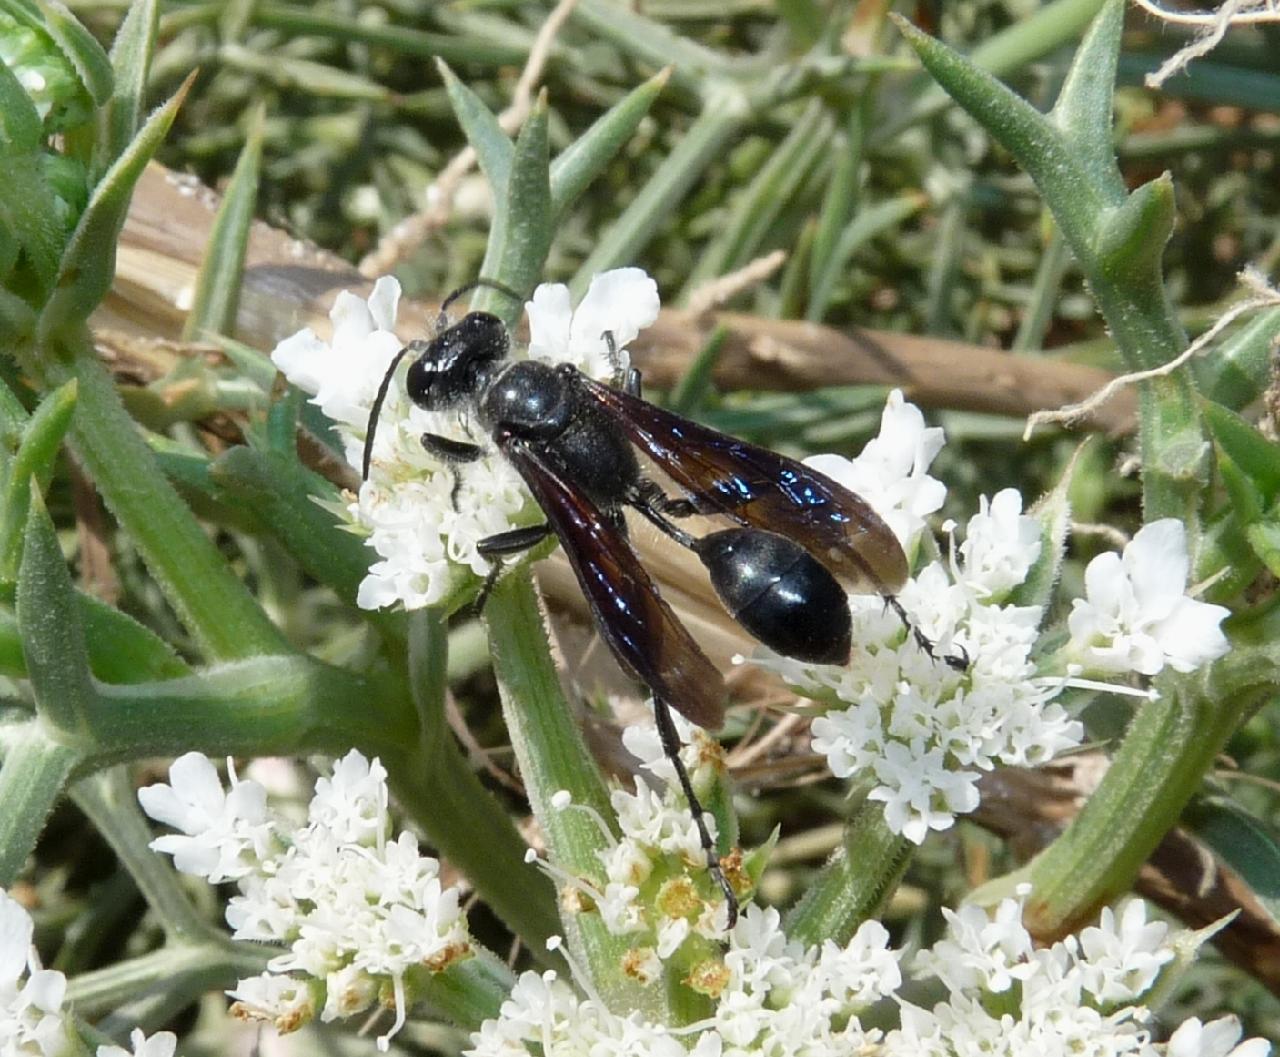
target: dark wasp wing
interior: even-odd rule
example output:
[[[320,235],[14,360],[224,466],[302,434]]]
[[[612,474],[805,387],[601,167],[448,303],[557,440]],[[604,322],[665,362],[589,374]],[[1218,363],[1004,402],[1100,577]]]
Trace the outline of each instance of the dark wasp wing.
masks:
[[[512,439],[502,449],[524,479],[561,542],[594,615],[601,634],[623,667],[688,719],[704,728],[717,729],[723,721],[725,689],[722,675],[665,602],[625,536],[606,519],[590,499],[564,479],[524,442]]]
[[[826,476],[793,459],[701,425],[622,391],[582,376],[583,389],[607,411],[632,442],[643,451],[687,494],[699,513],[720,514],[741,524],[769,530],[794,539],[855,590],[894,593],[908,576],[907,558],[891,529],[863,499]]]

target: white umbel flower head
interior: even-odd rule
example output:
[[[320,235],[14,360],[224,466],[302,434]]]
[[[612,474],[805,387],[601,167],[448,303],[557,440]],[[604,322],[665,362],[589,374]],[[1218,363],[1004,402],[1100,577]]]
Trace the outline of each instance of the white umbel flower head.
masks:
[[[1152,1043],[1148,1026],[1152,1013],[1142,1002],[1155,985],[1161,969],[1175,960],[1175,942],[1163,925],[1146,920],[1145,906],[1133,899],[1114,913],[1106,912],[1097,925],[1045,948],[1036,948],[1021,922],[1027,885],[1016,899],[1003,900],[990,918],[975,906],[948,913],[948,936],[915,958],[916,975],[936,975],[947,995],[927,1010],[900,998],[901,1027],[888,1033],[883,1050],[884,1057],[955,1057],[960,1054],[1023,1057],[1027,1054],[1157,1057],[1265,1057],[1271,1047],[1259,1038],[1236,1046],[1241,1034],[1239,1023],[1228,1017],[1205,1026],[1193,1018],[1177,1029],[1167,1044]]]
[[[1053,700],[1063,689],[1062,681],[1041,678],[1032,656],[1042,615],[1041,607],[1002,604],[1025,579],[1041,553],[1040,521],[1023,513],[1022,496],[1008,488],[982,504],[968,524],[956,558],[928,563],[897,594],[914,626],[935,645],[932,659],[879,595],[851,595],[853,662],[847,667],[806,664],[759,650],[754,659],[827,710],[812,722],[813,745],[837,777],[870,778],[869,799],[883,803],[888,828],[917,844],[979,806],[978,778],[999,764],[1036,765],[1079,743],[1084,728]],[[945,489],[924,471],[943,444],[942,431],[925,427],[921,413],[894,392],[885,411],[881,432],[853,461],[826,455],[809,463],[860,493],[893,528],[909,553],[915,548],[926,515],[941,506]],[[941,659],[946,654],[968,658],[963,672]]]
[[[226,915],[235,939],[278,944],[285,949],[268,963],[268,972],[240,983],[234,992],[236,1016],[269,1021],[283,1032],[303,1026],[320,1008],[323,1019],[353,1015],[370,1005],[384,984],[393,997],[396,1018],[390,1031],[377,1040],[383,1050],[402,1025],[411,998],[406,991],[406,976],[415,968],[436,972],[471,954],[470,942],[457,891],[442,884],[438,860],[420,854],[415,836],[404,832],[391,840],[385,768],[354,751],[334,764],[331,775],[318,781],[306,824],[298,827],[267,814],[259,798],[248,800],[260,852],[252,861],[239,853],[245,841],[233,807],[244,799],[218,798],[208,781],[218,782],[211,763],[198,764],[190,753],[171,768],[171,785],[140,790],[144,810],[158,809],[164,821],[187,822],[192,812],[180,810],[197,797],[182,785],[192,774],[205,811],[196,818],[215,817],[220,825],[182,840],[202,840],[197,856],[184,844],[165,844],[162,837],[152,846],[195,861],[204,877],[213,875],[206,865],[230,859],[246,867],[235,876],[240,892],[231,898]]]
[[[419,438],[426,432],[475,443],[486,442],[464,414],[428,412],[412,404],[404,390],[402,364],[388,391],[378,421],[370,474],[346,513],[379,556],[358,590],[357,603],[370,610],[400,603],[412,609],[442,601],[457,586],[466,570],[483,577],[490,565],[475,547],[481,539],[517,526],[532,504],[516,470],[496,453],[469,464],[447,467],[423,448]],[[349,464],[360,470],[369,415],[377,390],[393,358],[407,343],[394,332],[400,287],[393,278],[378,279],[367,302],[346,291],[339,295],[331,312],[332,336],[327,343],[307,329],[281,342],[271,356],[277,367],[336,423]],[[607,380],[614,374],[603,332],[611,332],[624,366],[626,345],[658,316],[657,284],[638,268],[609,271],[596,277],[575,310],[567,287],[555,283],[539,286],[526,306],[531,336],[529,356],[575,365],[596,379]]]
[[[1071,646],[1087,668],[1105,672],[1133,672],[1150,676],[1158,673],[1167,665],[1179,672],[1190,672],[1225,654],[1230,646],[1219,625],[1230,612],[1224,607],[1200,602],[1186,595],[1190,565],[1184,524],[1172,518],[1152,522],[1139,531],[1118,556],[1113,551],[1094,558],[1085,570],[1086,599],[1075,599],[1069,619]]]

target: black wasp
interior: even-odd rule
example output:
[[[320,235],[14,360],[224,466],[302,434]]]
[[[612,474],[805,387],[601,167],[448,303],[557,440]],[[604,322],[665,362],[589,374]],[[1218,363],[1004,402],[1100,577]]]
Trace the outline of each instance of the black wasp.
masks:
[[[909,574],[905,554],[891,530],[859,496],[797,461],[700,425],[642,400],[639,371],[619,372],[618,387],[598,383],[571,365],[509,359],[509,335],[500,318],[475,310],[450,326],[444,313],[453,301],[476,286],[488,286],[518,300],[521,296],[500,284],[481,279],[451,294],[441,309],[441,327],[433,339],[412,341],[392,359],[371,409],[362,472],[367,480],[378,415],[400,359],[412,356],[405,383],[410,400],[427,411],[469,411],[522,477],[546,516],[546,523],[502,532],[481,541],[478,550],[496,563],[481,593],[481,605],[506,557],[527,550],[553,533],[560,539],[602,634],[621,665],[652,691],[658,732],[699,828],[710,871],[727,898],[730,926],[738,913],[736,895],[726,879],[678,750],[679,742],[669,706],[704,728],[717,729],[723,723],[725,690],[722,676],[664,601],[629,542],[623,510],[630,507],[700,558],[721,601],[745,630],[780,654],[807,662],[846,664],[851,653],[851,618],[845,590],[879,593],[906,620],[893,594]],[[449,465],[476,461],[487,452],[479,445],[425,433],[423,447]],[[694,538],[674,522],[696,514],[720,516],[736,526]],[[636,448],[650,458],[683,493],[673,498],[641,471]],[[611,334],[603,335],[617,362]]]

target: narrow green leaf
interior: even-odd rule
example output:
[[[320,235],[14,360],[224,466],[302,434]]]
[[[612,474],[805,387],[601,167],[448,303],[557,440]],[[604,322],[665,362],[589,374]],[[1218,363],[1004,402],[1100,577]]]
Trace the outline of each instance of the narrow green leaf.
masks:
[[[6,479],[0,509],[0,578],[13,579],[17,572],[31,498],[31,487],[33,479],[43,488],[51,476],[53,464],[71,422],[71,417],[77,402],[77,384],[74,379],[45,397],[27,422]]]
[[[821,100],[813,99],[805,108],[782,143],[774,150],[766,163],[738,195],[721,229],[704,251],[686,281],[682,294],[683,299],[703,283],[742,267],[757,255],[780,213],[792,202],[798,189],[819,156],[827,150],[835,130],[829,111]]]
[[[560,220],[594,178],[602,171],[632,135],[668,82],[672,68],[668,66],[636,88],[599,118],[552,162],[550,172],[551,197],[554,216]]]
[[[1263,820],[1252,815],[1239,803],[1225,796],[1215,795],[1198,798],[1189,805],[1181,820],[1249,885],[1276,920],[1280,922],[1280,834]]]
[[[462,83],[443,60],[437,60],[436,65],[444,82],[452,108],[493,190],[495,200],[505,195],[515,149],[510,139],[502,129],[495,116],[477,95]]]
[[[0,62],[0,157],[39,151],[43,141],[43,125],[32,100],[15,75],[4,62]]]
[[[243,275],[249,235],[257,199],[265,122],[265,105],[259,104],[250,116],[248,134],[233,174],[215,216],[196,282],[193,304],[183,325],[182,338],[188,342],[215,333],[231,334],[234,330],[236,310]]]
[[[497,40],[488,40],[481,37],[426,32],[401,24],[374,22],[356,17],[356,13],[331,13],[314,5],[302,6],[290,4],[254,3],[253,24],[263,27],[285,30],[290,38],[297,36],[320,36],[338,39],[344,43],[367,43],[396,53],[424,58],[441,58],[448,62],[471,63],[488,66],[521,64],[528,58],[528,50]]]
[[[532,290],[541,275],[551,241],[552,215],[548,157],[547,105],[544,93],[523,126],[516,142],[506,190],[505,223],[500,239],[490,238],[482,272],[518,292]],[[512,325],[522,307],[494,291],[481,288],[473,302],[476,307],[487,307]]]
[[[865,136],[869,106],[875,94],[868,90],[849,110],[843,140],[837,144],[837,157],[824,196],[815,233],[809,269],[809,297],[810,303],[821,276],[825,273],[843,231],[857,208],[859,193],[859,174],[864,156]],[[819,316],[808,315],[811,321]]]
[[[729,333],[729,328],[723,324],[718,324],[677,383],[668,402],[670,409],[681,415],[690,416],[698,409],[712,389],[712,378]]]
[[[167,133],[195,77],[193,72],[172,98],[153,114],[97,185],[62,258],[58,278],[58,287],[41,313],[39,330],[44,338],[67,326],[82,323],[97,306],[110,288],[115,268],[116,244],[135,184]]]
[[[55,195],[46,178],[46,171],[38,152],[8,156],[0,155],[0,226],[8,229],[24,252],[36,282],[35,299],[42,298],[55,281],[64,242],[64,232]]]
[[[114,89],[111,99],[101,113],[98,139],[95,145],[95,173],[104,172],[126,148],[137,132],[142,118],[148,74],[155,46],[158,22],[158,0],[134,0],[115,37],[110,54],[114,75]]]
[[[0,345],[11,348],[28,342],[38,323],[38,318],[30,306],[18,296],[0,287]]]
[[[944,89],[1000,143],[1010,152],[1037,184],[1079,257],[1091,250],[1097,215],[1106,207],[1119,205],[1122,199],[1095,185],[1087,168],[1057,126],[989,74],[942,43],[925,34],[896,14],[890,16],[920,57],[923,64]]]
[[[85,637],[91,671],[96,679],[104,683],[125,684],[176,678],[189,674],[189,667],[166,641],[128,615],[87,594],[77,592],[76,599]]]
[[[1245,530],[1245,537],[1253,551],[1274,576],[1280,576],[1280,512],[1271,515],[1268,519],[1249,525]]]
[[[1117,166],[1113,145],[1112,118],[1116,70],[1123,28],[1125,0],[1108,0],[1088,31],[1077,51],[1050,117],[1061,130],[1080,161],[1100,187],[1105,187],[1110,198],[1124,196],[1125,187]]]
[[[1280,308],[1273,308],[1259,313],[1218,343],[1212,358],[1202,369],[1208,377],[1203,381],[1203,390],[1212,401],[1233,409],[1242,408],[1258,398],[1272,381],[1272,351],[1280,334]]]
[[[53,807],[61,795],[68,777],[80,759],[73,748],[55,741],[40,721],[9,725],[0,738],[3,764],[0,768],[0,887],[9,887],[18,879]]]
[[[657,69],[670,64],[674,66],[673,76],[689,90],[702,93],[714,91],[713,80],[723,82],[723,78],[715,76],[727,71],[728,63],[725,57],[713,49],[704,47],[657,21],[646,17],[635,10],[606,0],[580,0],[572,15],[572,21],[589,29],[593,36],[607,41],[625,53]]]
[[[698,117],[626,209],[602,235],[569,284],[574,294],[581,297],[594,275],[609,269],[631,263],[660,231],[707,168],[722,157],[725,147],[738,135],[750,114],[744,99],[726,98],[704,107]]]
[[[391,91],[381,84],[337,67],[284,54],[277,49],[262,52],[234,43],[225,43],[218,50],[218,58],[229,67],[262,77],[281,88],[316,96],[384,103],[391,98]]]
[[[85,641],[69,573],[44,502],[33,481],[30,514],[27,521],[16,599],[16,610],[26,666],[38,711],[50,728],[58,731],[70,741],[87,733],[87,720],[97,696],[91,678]]]
[[[1202,402],[1202,413],[1207,426],[1223,453],[1247,476],[1259,493],[1263,506],[1269,508],[1280,498],[1280,446],[1264,437],[1259,431],[1238,415],[1216,403],[1207,400]]]
[[[296,458],[237,445],[211,463],[209,470],[213,483],[238,502],[253,507],[257,516],[306,572],[331,587],[346,601],[354,605],[359,584],[366,574],[374,553],[354,534],[344,531],[333,515],[315,502],[319,497],[335,503],[338,498],[332,487],[302,469]]]
[[[35,0],[41,13],[41,26],[50,36],[60,51],[74,67],[86,91],[97,106],[103,106],[111,97],[113,86],[113,72],[110,59],[93,37],[64,5],[54,0]]]
[[[815,284],[807,314],[810,320],[817,321],[822,317],[834,294],[838,281],[847,271],[849,263],[856,252],[873,238],[897,226],[924,207],[929,201],[923,192],[911,191],[887,200],[873,204],[861,210],[845,228],[836,244],[822,273]]]

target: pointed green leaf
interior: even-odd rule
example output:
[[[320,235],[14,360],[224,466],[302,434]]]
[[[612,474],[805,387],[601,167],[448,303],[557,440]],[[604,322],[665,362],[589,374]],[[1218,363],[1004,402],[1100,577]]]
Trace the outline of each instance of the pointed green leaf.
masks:
[[[548,158],[547,107],[544,93],[522,128],[515,145],[502,213],[506,222],[497,238],[492,231],[482,273],[519,292],[531,290],[539,279],[550,247],[552,214]],[[473,304],[477,307],[487,307],[512,324],[522,307],[494,291],[481,288]]]
[[[60,796],[73,769],[79,761],[76,750],[54,740],[47,728],[36,719],[25,723],[11,725],[5,733],[3,763],[0,769],[0,887],[10,887],[21,875],[49,815]]]
[[[28,421],[6,478],[0,509],[0,578],[12,579],[16,576],[31,497],[31,482],[36,479],[43,488],[51,475],[53,464],[69,426],[77,399],[77,382],[73,379],[45,397]]]
[[[367,573],[373,554],[361,538],[344,530],[334,516],[315,502],[318,497],[335,501],[338,497],[332,487],[303,469],[295,457],[238,446],[228,450],[208,467],[213,482],[237,502],[252,505],[256,514],[306,572],[331,587],[345,600],[354,604],[359,583]]]
[[[1280,833],[1265,821],[1251,814],[1242,805],[1226,796],[1214,795],[1196,799],[1184,812],[1181,820],[1247,883],[1274,917],[1280,922]]]
[[[126,148],[137,132],[143,115],[147,79],[155,46],[158,22],[158,0],[134,0],[114,39],[110,55],[114,73],[114,90],[110,100],[101,113],[98,141],[95,145],[95,172],[104,172]]]
[[[1110,195],[1116,198],[1124,195],[1125,187],[1117,166],[1113,142],[1113,103],[1117,62],[1120,48],[1125,5],[1123,0],[1108,0],[1081,43],[1051,114],[1052,119],[1062,131],[1081,162],[1100,186],[1107,188]]]
[[[43,143],[43,125],[32,100],[15,75],[4,62],[0,62],[0,157],[38,151]]]
[[[83,322],[108,292],[114,275],[116,246],[135,184],[167,133],[194,78],[192,73],[167,103],[154,113],[97,185],[62,258],[57,288],[41,315],[40,330],[45,337],[65,326]]]
[[[0,155],[0,225],[10,232],[24,252],[36,284],[35,299],[42,298],[54,282],[64,243],[64,232],[55,195],[47,182],[42,156],[36,152],[10,156]]]
[[[50,726],[69,738],[84,733],[96,694],[90,674],[87,651],[70,576],[53,525],[33,479],[30,514],[27,521],[16,599],[16,613],[26,666],[38,712]]]
[[[1203,417],[1214,439],[1222,451],[1254,485],[1264,508],[1270,508],[1280,497],[1280,446],[1264,437],[1260,432],[1237,414],[1211,401],[1203,401],[1202,406]]]
[[[1280,516],[1274,514],[1267,520],[1260,521],[1248,526],[1245,531],[1245,536],[1252,550],[1274,576],[1280,577]]]
[[[599,118],[551,163],[550,178],[552,206],[556,218],[560,219],[590,183],[609,163],[633,134],[669,80],[672,69],[668,66],[635,89]]]
[[[495,200],[504,197],[515,150],[511,140],[502,129],[495,116],[477,95],[462,83],[443,60],[437,60],[436,65],[444,82],[450,103],[469,143],[476,152],[479,163],[491,186]]]
[[[1056,125],[985,71],[895,14],[892,18],[938,83],[1012,155],[1034,180],[1054,212],[1065,235],[1080,257],[1091,249],[1096,216],[1106,207],[1119,204],[1119,200],[1096,186],[1087,167]]]
[[[822,272],[815,281],[808,311],[809,319],[816,320],[822,317],[834,294],[839,279],[846,274],[850,261],[856,252],[872,239],[902,223],[928,203],[928,197],[919,191],[910,191],[893,198],[866,206],[857,213],[842,232]]]
[[[1272,351],[1280,334],[1280,307],[1261,311],[1218,343],[1211,361],[1204,365],[1208,377],[1204,385],[1204,392],[1214,402],[1233,409],[1242,408],[1258,398],[1271,382]]]
[[[41,14],[41,26],[51,37],[61,52],[74,67],[82,84],[95,104],[102,107],[110,98],[113,88],[113,72],[110,60],[96,40],[64,5],[54,0],[35,0]]]
[[[789,133],[744,189],[739,193],[720,230],[707,246],[686,281],[682,293],[684,299],[703,283],[742,267],[757,255],[781,211],[793,201],[796,192],[820,155],[828,151],[834,132],[834,124],[827,108],[820,99],[813,99],[795,121]]]
[[[265,122],[265,107],[259,103],[250,117],[248,134],[233,174],[216,214],[197,278],[193,304],[184,323],[181,337],[189,341],[215,333],[231,334],[234,330],[236,309],[243,275],[246,252],[257,199]]]

